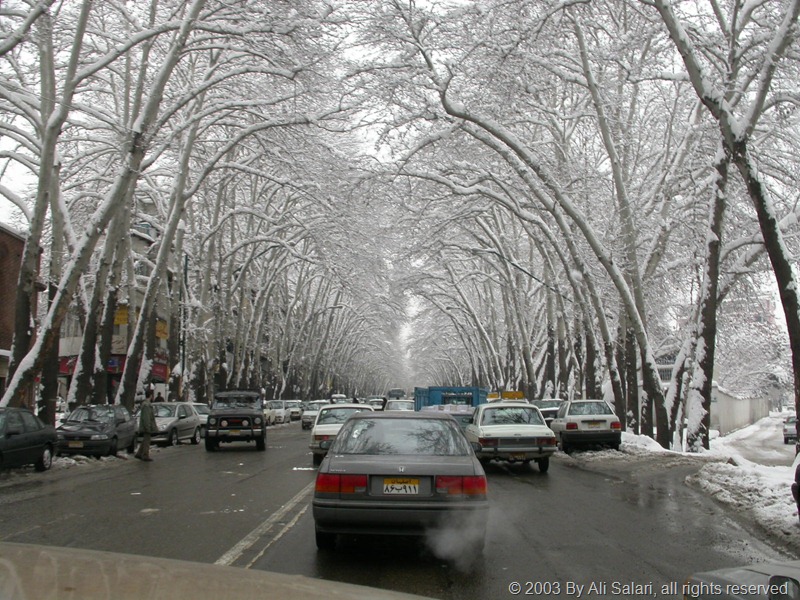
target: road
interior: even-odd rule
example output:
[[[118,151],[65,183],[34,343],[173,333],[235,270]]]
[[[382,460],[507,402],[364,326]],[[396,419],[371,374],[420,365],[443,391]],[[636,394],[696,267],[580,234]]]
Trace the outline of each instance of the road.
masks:
[[[663,586],[681,585],[688,573],[785,556],[752,535],[713,501],[682,482],[700,467],[694,459],[680,456],[627,456],[620,460],[586,462],[558,454],[546,475],[532,467],[491,465],[487,470],[492,505],[484,557],[462,556],[458,530],[420,544],[411,540],[342,538],[334,553],[317,553],[309,501],[315,474],[307,448],[308,433],[295,423],[269,429],[267,452],[257,452],[250,447],[230,445],[210,454],[200,446],[184,445],[156,450],[153,463],[116,459],[47,472],[0,475],[0,540],[133,553],[303,575],[403,591],[445,599],[462,600],[513,597],[508,588],[518,583],[522,597],[537,590],[537,596],[578,597],[579,586],[584,586],[581,598],[671,596]]]

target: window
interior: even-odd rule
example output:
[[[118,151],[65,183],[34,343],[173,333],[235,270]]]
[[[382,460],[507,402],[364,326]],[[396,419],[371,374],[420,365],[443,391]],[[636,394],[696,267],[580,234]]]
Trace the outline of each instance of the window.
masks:
[[[25,411],[21,411],[19,414],[23,423],[25,431],[31,432],[40,430],[42,426],[39,420],[32,413]]]
[[[470,454],[471,448],[456,424],[450,420],[430,419],[381,419],[367,418],[353,420],[345,426],[335,442],[335,452],[343,454],[394,455],[463,456]]]

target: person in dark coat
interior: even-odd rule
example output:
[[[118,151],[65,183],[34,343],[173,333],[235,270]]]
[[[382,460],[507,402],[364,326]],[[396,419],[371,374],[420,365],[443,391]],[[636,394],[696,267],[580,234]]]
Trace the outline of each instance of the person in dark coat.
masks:
[[[158,430],[151,401],[152,394],[148,394],[142,403],[139,416],[139,432],[142,436],[142,440],[135,454],[136,458],[148,462],[153,460],[150,456],[151,435],[158,432]]]

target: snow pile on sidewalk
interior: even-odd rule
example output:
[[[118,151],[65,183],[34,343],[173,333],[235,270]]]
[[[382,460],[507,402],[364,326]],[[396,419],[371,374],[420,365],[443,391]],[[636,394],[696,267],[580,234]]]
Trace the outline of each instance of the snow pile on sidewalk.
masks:
[[[710,450],[701,454],[675,453],[663,449],[650,438],[625,434],[622,451],[634,454],[649,452],[679,454],[684,457],[693,457],[705,463],[696,474],[687,478],[687,484],[702,490],[761,528],[773,539],[791,548],[800,555],[800,525],[797,508],[791,494],[793,471],[791,467],[791,447],[786,445],[786,455],[770,450],[764,441],[769,436],[774,440],[783,420],[780,414],[774,414],[748,427],[723,437],[712,438]],[[743,449],[758,447],[760,454],[770,456],[776,462],[785,462],[787,466],[767,466],[750,461],[742,456]]]

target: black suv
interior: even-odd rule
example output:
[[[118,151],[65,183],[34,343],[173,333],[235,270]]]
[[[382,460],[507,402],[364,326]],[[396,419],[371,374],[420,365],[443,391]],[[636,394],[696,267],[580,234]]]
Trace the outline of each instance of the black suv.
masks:
[[[261,397],[258,392],[246,391],[225,391],[216,394],[210,409],[205,437],[205,446],[208,451],[218,450],[220,442],[255,441],[257,450],[262,451],[266,450],[266,428]]]

